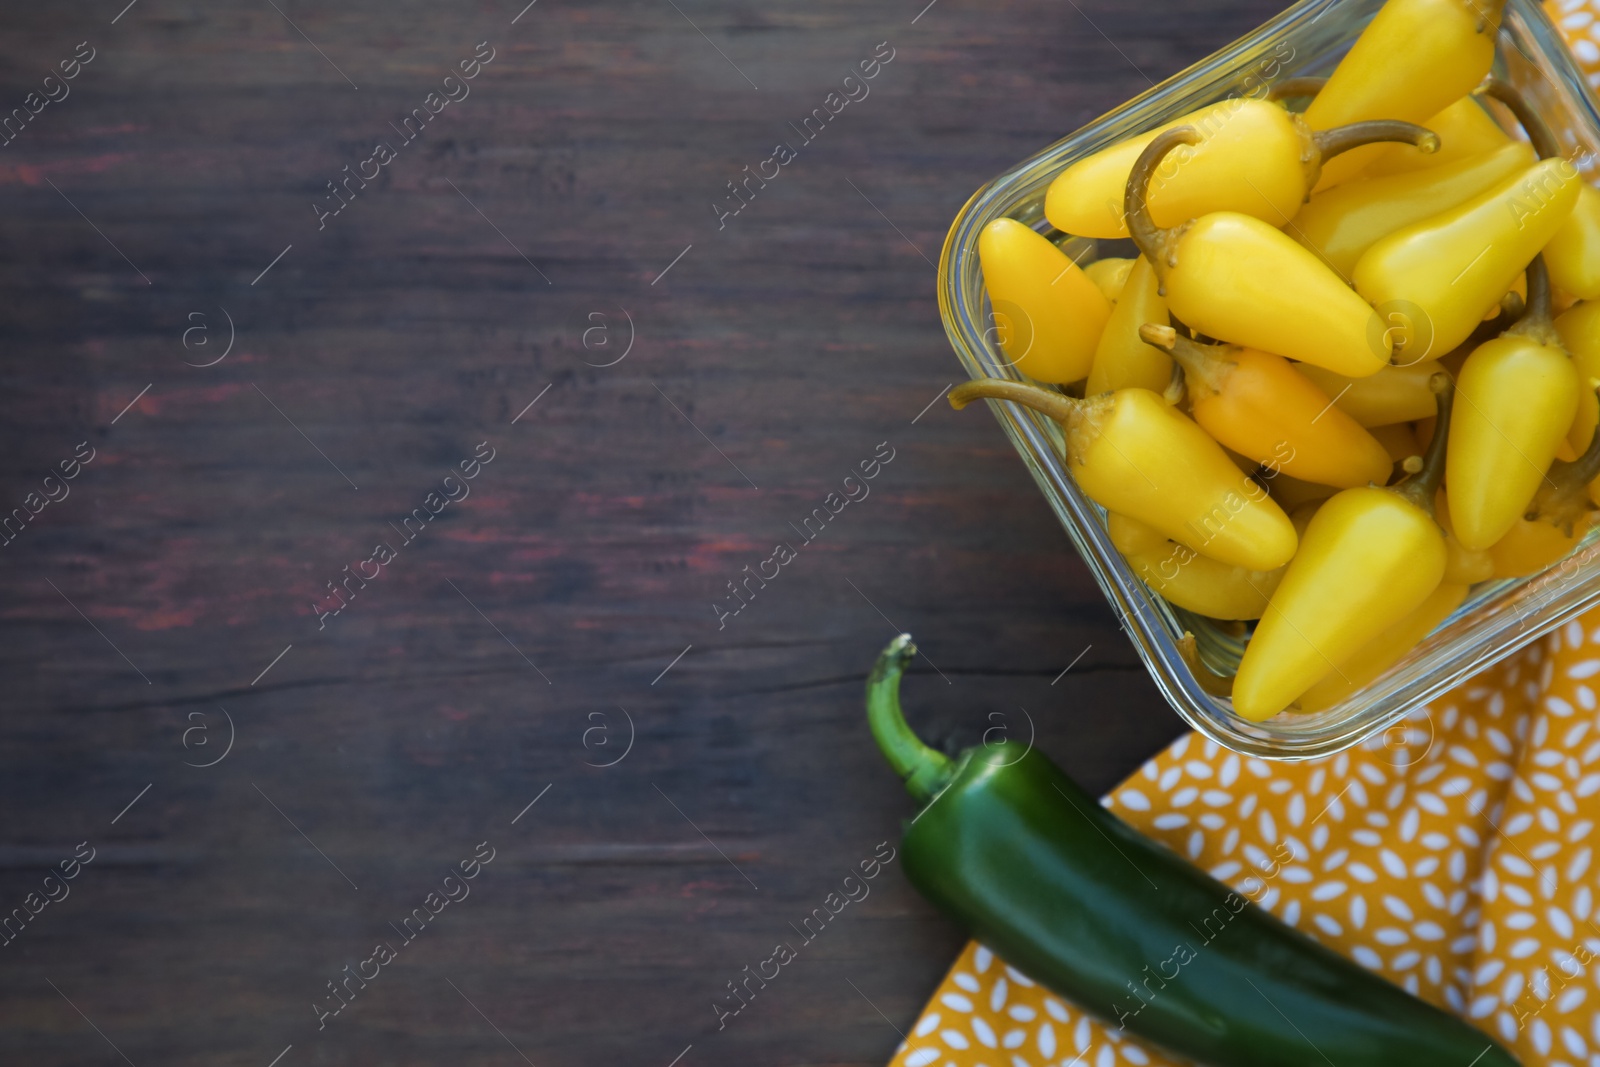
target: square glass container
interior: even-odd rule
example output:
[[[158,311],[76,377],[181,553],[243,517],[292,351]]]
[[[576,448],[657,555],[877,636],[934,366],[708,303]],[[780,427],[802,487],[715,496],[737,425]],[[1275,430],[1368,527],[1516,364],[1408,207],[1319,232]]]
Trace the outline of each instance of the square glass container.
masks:
[[[1273,759],[1306,759],[1338,752],[1391,727],[1438,695],[1600,602],[1600,530],[1593,531],[1568,558],[1531,577],[1475,585],[1462,607],[1391,670],[1339,705],[1311,714],[1285,713],[1266,723],[1251,723],[1234,714],[1230,701],[1205,692],[1178,647],[1181,636],[1193,632],[1203,661],[1219,674],[1232,675],[1244,646],[1243,633],[1168,605],[1138,579],[1108,539],[1104,511],[1082,494],[1065,466],[1061,433],[1054,421],[1009,402],[987,402],[1109,600],[1160,690],[1182,717],[1200,733],[1235,751]],[[978,234],[993,219],[1009,216],[1059,240],[1042,215],[1049,182],[1068,165],[1115,142],[1230,96],[1256,95],[1284,78],[1329,73],[1381,6],[1384,0],[1304,0],[1260,28],[1003,173],[978,191],[960,211],[942,248],[938,298],[947,334],[968,376],[1021,377],[999,351],[977,259]],[[1500,30],[1495,72],[1524,93],[1554,131],[1569,156],[1590,176],[1600,142],[1600,113],[1563,41],[1535,0],[1509,0]],[[1084,261],[1096,242],[1071,238],[1062,247]]]

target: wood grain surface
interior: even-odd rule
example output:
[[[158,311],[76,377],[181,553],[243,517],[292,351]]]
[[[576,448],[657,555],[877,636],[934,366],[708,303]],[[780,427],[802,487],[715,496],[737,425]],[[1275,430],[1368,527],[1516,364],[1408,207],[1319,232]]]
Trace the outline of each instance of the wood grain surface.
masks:
[[[914,810],[866,736],[859,695],[871,657],[900,628],[928,653],[906,690],[918,728],[947,748],[1033,723],[1039,745],[1094,790],[1109,786],[1180,730],[993,419],[935,402],[959,371],[937,319],[933,265],[950,218],[987,177],[1250,29],[1276,10],[1271,2],[1061,0],[755,3],[677,0],[619,3],[276,0],[51,0],[0,14],[0,107],[23,109],[0,153],[3,386],[0,390],[0,515],[22,508],[5,535],[0,623],[0,917],[22,908],[0,948],[0,1062],[35,1065],[703,1065],[884,1063],[963,940],[888,867],[722,1030],[712,1006]],[[494,859],[410,941],[395,931],[485,841]],[[894,58],[808,143],[794,130],[882,46]],[[492,57],[409,143],[395,129],[481,45]],[[894,458],[807,543],[796,529],[878,451]],[[716,606],[784,542],[795,556],[719,629]],[[795,155],[735,216],[714,208],[783,141]],[[328,983],[364,967],[379,942],[396,951],[335,1016]],[[394,154],[334,217],[328,183],[365,168],[382,141]],[[48,875],[84,841],[95,857],[68,883]],[[328,586],[362,570],[338,616]],[[492,451],[471,481],[446,476]],[[59,80],[83,41],[94,58]]]

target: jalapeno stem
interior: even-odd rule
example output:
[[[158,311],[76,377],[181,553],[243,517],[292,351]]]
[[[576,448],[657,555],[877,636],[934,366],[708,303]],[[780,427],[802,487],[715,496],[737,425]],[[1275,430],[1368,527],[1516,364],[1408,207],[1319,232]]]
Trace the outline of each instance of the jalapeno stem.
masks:
[[[1145,148],[1131,169],[1125,190],[1124,209],[1130,236],[1151,265],[1160,281],[1164,283],[1167,270],[1172,267],[1176,243],[1188,223],[1172,228],[1157,228],[1149,209],[1149,188],[1156,169],[1170,152],[1179,145],[1199,145],[1204,139],[1195,127],[1185,125],[1162,131]],[[1439,148],[1439,139],[1433,132],[1411,123],[1389,120],[1375,120],[1350,124],[1326,131],[1310,134],[1314,156],[1308,165],[1307,186],[1314,186],[1322,164],[1327,160],[1354,148],[1380,142],[1410,143],[1425,153],[1432,153]]]
[[[1030,384],[995,378],[983,378],[969,381],[955,387],[947,396],[952,407],[959,411],[976,398],[1003,399],[1018,403],[1038,411],[1065,425],[1076,419],[1084,402]]]
[[[1528,103],[1525,97],[1508,83],[1500,79],[1491,77],[1483,82],[1478,92],[1498,101],[1508,108],[1521,126],[1540,159],[1554,158],[1561,155],[1560,146],[1550,128]]]
[[[1455,383],[1446,372],[1437,372],[1429,378],[1429,387],[1435,393],[1437,413],[1433,434],[1419,469],[1389,488],[1432,517],[1435,513],[1435,500],[1445,472],[1445,461],[1455,388]]]
[[[1547,268],[1542,254],[1536,254],[1526,269],[1527,298],[1525,308],[1520,318],[1505,331],[1503,335],[1526,337],[1539,344],[1562,347],[1559,336],[1553,326],[1551,285]]]
[[[1148,322],[1139,328],[1140,337],[1145,343],[1166,350],[1182,369],[1191,402],[1221,391],[1233,363],[1220,353],[1229,350],[1227,345],[1204,345],[1179,335],[1173,328]]]
[[[1166,272],[1172,265],[1172,254],[1183,227],[1165,229],[1155,226],[1148,204],[1149,185],[1156,169],[1171,150],[1180,145],[1197,145],[1203,139],[1194,126],[1180,126],[1161,132],[1146,147],[1133,166],[1125,190],[1124,210],[1132,239],[1151,265],[1159,280],[1164,283]]]
[[[1395,142],[1411,144],[1426,155],[1436,152],[1440,145],[1439,137],[1430,130],[1412,123],[1395,120],[1372,120],[1349,124],[1313,134],[1312,141],[1321,156],[1317,166],[1336,156],[1357,147],[1380,142]]]
[[[1297,77],[1283,80],[1270,87],[1266,97],[1269,102],[1277,102],[1282,100],[1303,97],[1315,97],[1328,82],[1328,77]]]
[[[952,765],[950,759],[922,742],[905,721],[899,698],[900,681],[905,668],[917,651],[910,634],[899,634],[880,654],[867,681],[866,700],[868,722],[876,743],[890,765],[903,780],[909,793],[919,801],[927,801],[935,795],[948,779]]]

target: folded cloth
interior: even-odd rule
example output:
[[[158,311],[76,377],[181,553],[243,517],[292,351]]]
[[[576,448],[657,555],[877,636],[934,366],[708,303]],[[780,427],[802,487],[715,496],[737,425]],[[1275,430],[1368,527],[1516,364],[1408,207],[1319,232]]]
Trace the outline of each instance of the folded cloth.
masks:
[[[1599,609],[1537,642],[1354,750],[1329,758],[1298,763],[1272,763],[1232,753],[1191,733],[1173,744],[1102,800],[1106,807],[1308,935],[1437,1006],[1452,1010],[1501,1040],[1528,1067],[1600,1067],[1600,916],[1595,907],[1591,837],[1600,814],[1600,726],[1596,714],[1600,669]],[[1123,1064],[1179,1067],[1178,1062],[1030,981],[975,941],[960,955],[892,1060],[892,1067],[1112,1067]],[[1315,1049],[1307,1047],[1305,1064],[1319,1062]]]

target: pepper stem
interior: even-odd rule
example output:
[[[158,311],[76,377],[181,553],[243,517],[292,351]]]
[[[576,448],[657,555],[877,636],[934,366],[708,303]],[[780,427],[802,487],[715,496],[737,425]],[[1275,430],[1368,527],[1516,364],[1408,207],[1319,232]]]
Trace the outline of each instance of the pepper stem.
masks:
[[[1535,255],[1526,270],[1527,298],[1525,309],[1515,323],[1505,331],[1505,335],[1527,337],[1539,344],[1561,346],[1559,336],[1553,327],[1551,285],[1546,264],[1541,253]]]
[[[1389,488],[1429,515],[1434,517],[1436,496],[1445,472],[1445,461],[1455,388],[1455,383],[1447,373],[1440,371],[1430,376],[1429,387],[1435,393],[1437,414],[1433,434],[1419,469]]]
[[[1297,77],[1283,80],[1270,87],[1266,97],[1269,102],[1277,102],[1283,100],[1304,97],[1315,97],[1328,82],[1328,77]]]
[[[1179,145],[1196,145],[1203,139],[1194,126],[1180,126],[1161,132],[1144,149],[1131,170],[1125,190],[1124,211],[1131,237],[1154,270],[1159,281],[1164,283],[1166,271],[1171,267],[1177,238],[1182,227],[1167,229],[1158,228],[1151,217],[1148,202],[1149,186],[1157,167],[1170,152]]]
[[[1498,78],[1489,77],[1480,85],[1478,92],[1500,102],[1511,112],[1526,134],[1540,159],[1553,158],[1562,155],[1559,144],[1549,126],[1533,109],[1522,94],[1508,83]]]
[[[1167,351],[1182,369],[1192,402],[1221,391],[1229,370],[1234,364],[1218,353],[1227,350],[1228,346],[1201,344],[1178,334],[1172,327],[1147,322],[1139,327],[1140,337],[1145,343]]]
[[[1396,142],[1409,143],[1426,155],[1437,151],[1440,145],[1439,137],[1430,130],[1412,123],[1395,120],[1373,120],[1354,123],[1315,133],[1311,137],[1320,156],[1318,167],[1333,157],[1355,148],[1379,142]]]
[[[1559,527],[1570,537],[1573,533],[1576,523],[1595,508],[1587,493],[1587,486],[1600,476],[1600,429],[1597,429],[1584,453],[1573,461],[1554,460],[1525,516],[1528,521],[1544,521]],[[1600,381],[1591,378],[1590,386],[1600,395]]]
[[[947,396],[953,409],[960,410],[973,400],[982,398],[1010,400],[1036,410],[1065,425],[1077,418],[1083,402],[1031,384],[996,378],[983,378],[968,381],[954,388]]]
[[[866,702],[868,722],[877,745],[893,769],[903,780],[909,793],[918,801],[928,801],[942,788],[951,771],[951,762],[948,757],[924,744],[911,729],[905,720],[899,697],[900,681],[905,668],[917,651],[910,635],[902,633],[891,641],[878,658],[867,681]]]
[[[1533,258],[1526,271],[1528,293],[1524,312],[1518,324],[1534,319],[1549,321],[1552,313],[1552,299],[1551,284],[1546,263],[1541,252]]]

